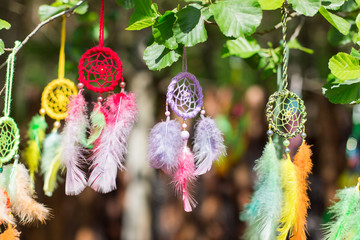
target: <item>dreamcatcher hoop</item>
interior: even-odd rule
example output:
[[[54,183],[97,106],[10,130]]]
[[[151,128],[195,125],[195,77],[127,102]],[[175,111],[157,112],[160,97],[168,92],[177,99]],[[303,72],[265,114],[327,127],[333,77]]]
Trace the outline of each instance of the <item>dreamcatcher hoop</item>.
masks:
[[[68,112],[67,106],[70,101],[69,97],[77,94],[77,89],[75,85],[71,80],[63,78],[64,79],[56,79],[50,82],[44,89],[41,99],[41,107],[45,110],[45,114],[54,119],[58,121],[65,119],[67,115],[67,110]]]
[[[179,116],[185,119],[192,118],[196,116],[200,112],[203,105],[203,98],[202,89],[197,78],[193,74],[186,72],[181,72],[172,79],[170,85],[168,86],[167,97],[167,102],[170,106],[173,111]]]
[[[269,97],[269,100],[266,106],[266,116],[269,123],[269,127],[276,133],[280,136],[286,138],[292,138],[304,131],[307,118],[306,109],[303,100],[296,94],[285,89],[274,93]]]
[[[0,118],[0,163],[3,164],[9,162],[14,156],[17,153],[20,141],[20,137],[19,130],[16,123],[15,122],[11,117],[6,117],[6,116]]]

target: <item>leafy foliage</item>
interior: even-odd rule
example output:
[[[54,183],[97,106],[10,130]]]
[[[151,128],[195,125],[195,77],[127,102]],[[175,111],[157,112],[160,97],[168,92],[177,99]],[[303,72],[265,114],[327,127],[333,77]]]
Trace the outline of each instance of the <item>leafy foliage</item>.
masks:
[[[80,0],[56,0],[55,2],[50,5],[41,5],[38,12],[41,21],[45,20],[57,14],[66,9],[74,7],[79,1]],[[88,8],[88,4],[89,3],[85,2],[78,7],[74,10],[75,13],[80,14],[84,14],[87,12]]]

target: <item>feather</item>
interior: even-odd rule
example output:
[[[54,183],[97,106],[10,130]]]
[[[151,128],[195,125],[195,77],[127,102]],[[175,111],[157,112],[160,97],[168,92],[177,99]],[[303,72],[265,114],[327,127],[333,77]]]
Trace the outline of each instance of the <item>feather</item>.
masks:
[[[173,178],[173,182],[175,185],[175,189],[180,196],[182,194],[184,205],[184,210],[187,212],[191,212],[192,208],[196,207],[197,204],[190,192],[190,188],[196,179],[195,170],[194,158],[193,154],[187,146],[184,146],[178,160],[178,166],[174,174]]]
[[[35,115],[30,122],[28,132],[27,132],[29,140],[27,142],[27,146],[25,147],[23,155],[25,162],[29,168],[30,172],[31,180],[31,186],[32,192],[34,189],[35,174],[39,171],[38,170],[40,160],[41,152],[42,141],[44,140],[45,135],[45,131],[47,127],[47,124],[44,117],[39,115]]]
[[[197,123],[195,127],[194,148],[194,156],[196,164],[196,169],[195,174],[198,175],[204,174],[210,170],[214,161],[218,160],[222,155],[226,155],[226,148],[224,144],[223,134],[222,133],[217,126],[215,121],[209,117],[202,117]]]
[[[61,162],[62,146],[61,147],[62,138],[60,134],[56,131],[52,131],[45,139],[43,145],[43,151],[41,165],[41,171],[44,176],[44,184],[43,188],[45,195],[51,197],[54,191],[57,186],[57,181],[58,171],[60,167]]]
[[[0,189],[0,224],[6,223],[15,224],[15,220],[12,215],[11,213],[10,204],[10,200],[8,195],[5,189]]]
[[[109,96],[104,106],[109,110],[109,114],[106,120],[106,125],[100,136],[95,142],[93,153],[90,157],[92,170],[89,179],[89,186],[95,190],[102,193],[106,193],[116,189],[116,183],[117,169],[123,169],[125,168],[123,164],[127,150],[127,142],[130,132],[134,125],[137,117],[137,108],[135,95],[133,93],[127,94],[122,93]]]
[[[92,146],[92,145],[95,141],[100,135],[102,131],[106,125],[105,117],[106,111],[102,106],[98,105],[93,111],[90,116],[91,126],[91,133],[88,139],[87,144],[88,146]]]
[[[16,191],[13,195],[9,194],[11,205],[11,209],[12,213],[18,216],[21,223],[27,224],[32,222],[38,219],[42,224],[49,216],[49,209],[34,200],[30,191],[30,177],[28,172],[24,165],[20,164],[10,164],[3,167],[3,172],[0,176],[2,178],[1,182],[9,193],[9,186],[14,183]],[[14,168],[17,171],[13,171]],[[15,178],[15,182],[11,182],[14,180]]]
[[[280,168],[280,161],[276,154],[275,144],[271,141],[267,143],[264,149],[263,154],[255,163],[254,169],[258,177],[257,181],[255,183],[255,190],[250,203],[246,206],[244,211],[241,215],[241,220],[246,221],[247,223],[247,228],[243,238],[250,240],[272,240],[276,238],[278,222],[279,222],[281,206],[282,196]]]
[[[332,214],[332,220],[324,226],[324,240],[341,240],[354,239],[354,233],[359,234],[360,227],[358,226],[360,218],[360,202],[359,183],[358,186],[344,189],[337,191],[335,198],[340,200],[333,204],[329,209],[329,213]]]
[[[83,146],[86,142],[86,132],[89,125],[88,120],[86,114],[86,103],[84,98],[82,94],[78,94],[78,95],[72,98],[69,104],[68,116],[67,116],[65,125],[62,134],[62,142],[63,150],[61,158],[62,163],[65,165],[67,170],[66,174],[65,193],[68,195],[77,195],[86,187],[87,183],[85,173],[82,169],[83,166],[86,165],[86,159],[84,155],[86,151]]]
[[[8,224],[8,226],[6,230],[2,233],[0,235],[0,240],[20,240],[20,233],[15,227],[10,224]]]
[[[306,240],[306,229],[305,231],[306,224],[307,210],[310,205],[309,199],[307,195],[308,183],[308,177],[311,172],[312,167],[310,146],[303,142],[294,158],[294,162],[293,164],[288,156],[283,165],[282,172],[283,176],[282,183],[284,191],[284,195],[281,215],[280,226],[278,229],[279,233],[278,240],[286,240],[286,239],[289,232],[290,240]]]
[[[177,163],[178,157],[180,153],[184,143],[181,137],[181,127],[179,123],[175,120],[167,120],[167,121],[156,124],[152,129],[150,133],[149,142],[148,158],[151,168],[162,169],[167,173],[171,173],[177,167]]]

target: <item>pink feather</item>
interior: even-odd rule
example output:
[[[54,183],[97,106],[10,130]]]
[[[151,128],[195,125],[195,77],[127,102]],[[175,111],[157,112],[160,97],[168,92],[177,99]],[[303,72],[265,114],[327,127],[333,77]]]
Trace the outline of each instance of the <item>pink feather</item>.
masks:
[[[125,169],[123,164],[125,160],[125,156],[127,153],[127,141],[130,133],[136,121],[137,115],[138,114],[135,93],[124,94],[126,93],[121,93],[109,96],[104,106],[108,109],[108,114],[106,117],[106,124],[99,138],[95,142],[93,153],[90,158],[92,163],[91,166],[92,171],[90,175],[88,184],[95,190],[99,192],[106,193],[116,189],[116,185],[117,169]]]
[[[83,144],[86,144],[86,132],[89,125],[86,113],[86,102],[82,94],[78,94],[77,96],[72,97],[68,107],[68,114],[64,128],[62,134],[62,141],[63,151],[61,159],[62,159],[62,163],[66,166],[67,172],[66,176],[65,193],[68,195],[77,195],[86,187],[87,183],[85,172],[81,169],[86,163],[86,159],[84,155],[85,151]]]
[[[187,146],[184,146],[182,151],[178,160],[178,166],[174,174],[173,179],[177,192],[183,196],[184,208],[186,212],[192,212],[192,207],[196,207],[197,203],[191,195],[189,189],[196,179],[195,171],[194,156],[193,154]]]

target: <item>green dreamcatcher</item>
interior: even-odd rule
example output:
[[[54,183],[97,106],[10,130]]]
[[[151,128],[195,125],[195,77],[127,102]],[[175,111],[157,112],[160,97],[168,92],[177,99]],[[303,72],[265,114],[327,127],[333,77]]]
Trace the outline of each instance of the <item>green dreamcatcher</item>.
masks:
[[[20,136],[18,127],[14,120],[10,116],[11,102],[12,98],[11,97],[13,82],[14,69],[15,55],[16,49],[20,46],[20,42],[17,41],[14,48],[12,53],[8,57],[7,65],[5,95],[5,101],[4,108],[3,112],[4,116],[0,118],[0,172],[2,172],[2,165],[10,161],[14,156],[18,159],[19,157],[17,154],[20,140]]]

